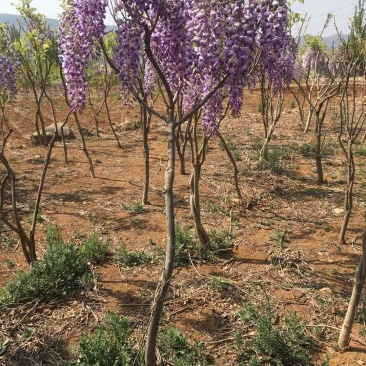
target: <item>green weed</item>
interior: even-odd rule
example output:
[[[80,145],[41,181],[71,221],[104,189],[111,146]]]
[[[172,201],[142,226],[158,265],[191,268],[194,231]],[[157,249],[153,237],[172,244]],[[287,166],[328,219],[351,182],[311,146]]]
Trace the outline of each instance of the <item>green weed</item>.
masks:
[[[126,244],[122,242],[114,257],[114,261],[115,260],[117,264],[128,267],[132,267],[144,264],[151,263],[153,259],[152,255],[143,251],[129,251],[127,248]]]
[[[168,327],[160,332],[158,342],[162,358],[168,362],[168,364],[176,366],[204,366],[208,365],[207,357],[205,355],[203,351],[203,346],[200,342],[193,345],[194,346],[189,345],[188,341],[181,332],[177,329],[173,327]]]
[[[122,207],[131,214],[135,215],[140,214],[144,214],[148,212],[147,208],[139,202],[135,202],[131,204],[123,204]]]
[[[364,145],[359,145],[361,146],[357,146],[355,150],[355,153],[358,155],[365,156],[366,154],[366,146]]]
[[[93,235],[89,236],[81,246],[80,248],[80,252],[84,259],[88,262],[95,264],[100,264],[105,262],[108,252],[108,242],[103,243],[98,235],[94,231]]]
[[[276,244],[282,248],[283,248],[288,240],[288,230],[284,230],[277,228],[276,228],[272,234],[271,237],[276,243]]]
[[[295,313],[284,319],[282,326],[276,321],[278,315],[271,306],[267,306],[261,311],[253,304],[249,303],[238,313],[239,317],[246,323],[254,328],[255,332],[254,337],[244,341],[240,334],[236,334],[235,341],[236,347],[238,351],[238,359],[239,365],[254,366],[266,365],[267,366],[290,366],[294,365],[301,366],[308,366],[312,365],[310,358],[310,352],[314,345],[312,339],[307,335],[305,326],[298,318]]]
[[[77,351],[77,361],[70,364],[73,366],[89,366],[93,365],[104,366],[130,366],[137,356],[141,362],[133,364],[138,365],[142,365],[142,356],[140,353],[140,357],[134,349],[129,339],[131,332],[130,325],[128,319],[123,316],[119,316],[115,313],[111,313],[109,317],[105,319],[104,323],[100,325],[94,335],[83,336],[80,341]]]
[[[0,300],[1,304],[20,303],[35,300],[49,300],[66,296],[78,289],[83,288],[92,289],[92,279],[88,267],[74,244],[57,243],[49,246],[42,260],[35,262],[32,267],[25,271],[18,271],[14,279],[7,284],[0,294]]]

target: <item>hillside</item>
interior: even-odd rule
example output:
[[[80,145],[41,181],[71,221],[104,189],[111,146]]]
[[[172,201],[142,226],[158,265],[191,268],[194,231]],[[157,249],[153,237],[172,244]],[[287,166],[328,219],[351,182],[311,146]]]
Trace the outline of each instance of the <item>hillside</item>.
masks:
[[[0,12],[0,23],[9,23],[7,24],[18,26],[19,22],[21,21],[21,17],[20,15],[8,14],[1,14]],[[58,25],[58,19],[46,18],[46,21],[48,25],[49,25],[51,29],[56,29]],[[107,29],[108,31],[113,29],[113,26],[107,26]]]

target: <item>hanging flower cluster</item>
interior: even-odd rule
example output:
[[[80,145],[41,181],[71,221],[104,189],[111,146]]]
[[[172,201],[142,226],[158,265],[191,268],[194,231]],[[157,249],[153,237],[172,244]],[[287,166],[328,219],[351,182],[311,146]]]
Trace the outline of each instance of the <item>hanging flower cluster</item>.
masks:
[[[97,41],[103,36],[105,27],[104,22],[106,8],[107,4],[107,0],[70,0],[60,19],[59,32],[59,44],[61,55],[61,60],[65,76],[67,87],[70,105],[73,111],[79,110],[82,111],[85,107],[87,81],[85,71],[88,65],[89,58],[97,53],[99,48]]]
[[[115,49],[115,53],[116,65],[119,71],[118,77],[120,81],[122,94],[126,103],[131,90],[133,93],[138,91],[138,82],[139,70],[141,63],[142,32],[142,29],[140,25],[130,19],[119,19],[117,25],[117,45]]]
[[[205,132],[210,135],[216,132],[223,108],[223,100],[226,95],[233,115],[239,115],[242,104],[244,87],[253,84],[255,75],[253,71],[258,60],[280,87],[290,82],[294,65],[294,54],[292,39],[287,33],[288,15],[286,0],[244,0],[228,1],[206,0],[116,0],[115,9],[120,15],[117,32],[118,44],[115,50],[115,60],[119,73],[122,93],[126,96],[129,92],[136,93],[141,84],[145,85],[145,91],[151,91],[154,77],[164,75],[165,88],[169,89],[170,95],[182,93],[184,112],[188,112],[220,84],[220,88],[213,94],[202,108],[202,121]],[[101,29],[101,10],[104,5],[104,0],[85,1],[85,6],[79,6],[81,0],[70,0],[71,6],[66,11],[64,17],[71,17],[70,26],[61,25],[65,36],[63,59],[64,67],[73,83],[69,82],[74,98],[74,108],[82,106],[84,97],[79,92],[85,89],[84,69],[89,55],[85,49],[91,44],[80,43],[75,31],[80,30],[80,19],[87,19],[88,29],[94,27],[100,29],[95,33],[84,31],[93,39],[97,38]],[[143,75],[140,71],[144,62],[146,72],[143,84],[136,81]],[[95,4],[95,10],[92,14],[86,4],[99,2],[99,7]],[[71,54],[76,59],[71,62]]]
[[[16,75],[15,70],[13,66],[13,62],[6,56],[2,54],[0,54],[0,84],[2,91],[8,95],[10,99],[14,98],[15,97],[17,93],[16,84]]]
[[[285,88],[289,85],[293,74],[295,65],[296,47],[294,40],[287,32],[287,28],[288,16],[287,18],[288,8],[286,0],[279,0],[273,1],[265,0],[261,2],[259,20],[260,24],[259,43],[260,56],[259,59],[259,64],[262,70],[264,69],[269,79],[273,86],[275,91]]]

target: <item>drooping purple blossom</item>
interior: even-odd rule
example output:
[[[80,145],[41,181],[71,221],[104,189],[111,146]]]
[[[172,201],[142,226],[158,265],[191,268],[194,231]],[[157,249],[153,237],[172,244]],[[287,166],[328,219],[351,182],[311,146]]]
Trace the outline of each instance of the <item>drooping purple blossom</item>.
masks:
[[[260,23],[259,44],[260,55],[259,60],[259,65],[265,70],[268,77],[276,90],[282,89],[289,85],[293,74],[295,65],[296,47],[294,40],[288,33],[287,29],[288,15],[288,6],[286,0],[277,0],[271,1],[267,0],[263,0],[261,4],[259,19]]]
[[[14,69],[12,61],[6,56],[2,54],[0,54],[0,84],[2,91],[8,95],[10,99],[15,97],[17,93],[16,84],[16,76],[15,69]]]
[[[205,132],[211,136],[217,129],[221,114],[224,95],[228,96],[228,102],[234,115],[239,115],[242,104],[244,88],[253,84],[255,65],[259,57],[261,64],[279,87],[289,82],[294,66],[294,60],[290,37],[287,32],[288,9],[285,0],[238,0],[234,2],[211,0],[148,0],[144,1],[116,0],[115,9],[120,15],[117,32],[118,44],[114,53],[123,95],[138,93],[139,86],[144,85],[145,89],[152,90],[153,65],[147,61],[143,40],[148,35],[152,56],[163,75],[171,93],[182,93],[184,111],[188,112],[201,100],[206,97],[221,80],[226,79],[225,85],[216,91],[202,108],[202,120]],[[65,62],[70,74],[74,79],[74,90],[83,90],[86,82],[82,77],[85,60],[81,58],[78,65],[74,60],[70,65]],[[85,7],[77,6],[81,0],[71,0],[76,24],[80,24],[78,18],[87,18]],[[92,20],[100,12],[94,12],[92,16],[88,13],[88,27],[101,22]],[[142,77],[140,70],[145,59],[146,71],[143,82],[138,83],[136,79]],[[75,44],[71,47],[83,49],[83,45],[79,45],[74,38],[70,38]],[[75,93],[75,107],[83,100],[78,100]]]
[[[117,25],[117,45],[115,48],[115,55],[116,65],[119,71],[118,77],[121,85],[121,92],[125,102],[128,103],[128,99],[130,92],[137,93],[138,85],[139,67],[140,69],[142,53],[141,53],[143,29],[138,23],[134,22],[130,19],[119,19]]]
[[[87,80],[85,74],[89,58],[94,55],[99,50],[97,41],[102,37],[105,29],[104,23],[105,13],[107,3],[106,0],[70,0],[60,19],[59,32],[59,45],[61,53],[61,60],[65,76],[67,87],[70,105],[73,111],[79,110],[82,111],[85,107]]]

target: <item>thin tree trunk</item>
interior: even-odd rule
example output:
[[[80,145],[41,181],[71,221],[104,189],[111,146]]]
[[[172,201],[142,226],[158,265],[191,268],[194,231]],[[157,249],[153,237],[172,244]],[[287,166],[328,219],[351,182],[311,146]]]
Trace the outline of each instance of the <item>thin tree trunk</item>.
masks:
[[[146,366],[156,366],[156,346],[158,330],[165,297],[169,288],[170,282],[172,276],[175,252],[175,230],[174,209],[173,190],[175,163],[175,130],[172,117],[169,122],[168,127],[168,163],[165,174],[165,201],[166,217],[167,243],[165,263],[164,268],[155,292],[152,308],[152,312],[147,331],[146,348],[145,358]]]
[[[239,200],[242,200],[242,195],[239,186],[238,179],[238,175],[239,171],[237,165],[233,156],[225,140],[219,131],[218,131],[217,135],[219,137],[223,147],[225,150],[233,166],[234,170],[234,183],[237,194]]]
[[[348,143],[348,152],[347,156],[348,164],[348,168],[347,185],[345,195],[345,212],[341,229],[339,239],[339,244],[346,244],[345,238],[345,234],[347,229],[351,214],[353,206],[353,189],[355,173],[355,168],[352,147],[352,143],[350,140]]]
[[[311,120],[313,115],[313,111],[312,108],[309,108],[309,112],[307,118],[307,119],[304,130],[305,133],[309,131],[310,127]]]
[[[144,186],[142,199],[142,203],[145,205],[149,204],[148,199],[149,192],[150,170],[149,153],[148,134],[149,126],[147,112],[146,108],[144,106],[140,106],[140,113],[142,124],[143,144],[144,166],[145,164],[144,175]]]
[[[36,250],[35,243],[35,232],[40,204],[42,194],[46,176],[52,152],[53,147],[58,135],[56,128],[55,134],[51,140],[48,151],[44,167],[42,173],[38,190],[36,202],[33,214],[32,225],[30,232],[30,243],[29,250],[30,258],[32,263],[37,260]]]
[[[350,341],[350,337],[358,304],[359,304],[360,299],[365,281],[366,273],[366,229],[362,235],[362,254],[355,272],[354,283],[352,292],[346,315],[342,326],[338,341],[338,345],[341,351],[342,351],[348,348]]]
[[[260,154],[260,160],[263,160],[268,161],[268,152],[269,144],[271,140],[275,128],[275,124],[272,123],[269,130],[267,132],[267,136],[266,134],[265,140],[261,149]]]
[[[73,112],[74,117],[78,128],[79,133],[81,137],[82,143],[82,149],[89,163],[89,171],[90,173],[92,178],[95,178],[95,175],[93,163],[88,150],[86,146],[86,143],[84,133],[82,128],[80,124],[78,116],[76,112]]]
[[[113,126],[107,101],[107,99],[105,101],[105,107],[110,127],[115,138],[117,142],[119,148],[122,149],[122,146],[120,142],[117,134],[114,127]],[[108,97],[106,95],[105,98],[107,98]]]
[[[190,180],[190,205],[191,211],[194,221],[197,235],[200,242],[203,248],[210,249],[210,240],[208,235],[202,224],[201,220],[200,209],[199,183],[200,175],[200,168],[199,163],[193,166],[191,175]]]
[[[324,180],[322,162],[321,150],[322,142],[322,123],[318,120],[318,116],[317,115],[316,128],[316,143],[315,156],[317,175],[317,182],[319,185],[324,184]]]

